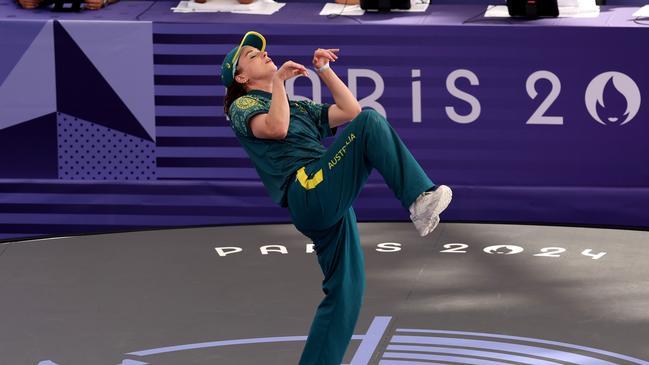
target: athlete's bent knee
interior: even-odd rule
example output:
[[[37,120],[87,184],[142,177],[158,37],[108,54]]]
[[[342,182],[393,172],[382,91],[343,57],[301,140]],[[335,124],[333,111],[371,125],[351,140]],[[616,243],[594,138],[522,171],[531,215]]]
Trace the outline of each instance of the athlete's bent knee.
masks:
[[[375,110],[370,108],[366,108],[361,111],[354,120],[354,122],[368,123],[372,126],[376,126],[381,123],[387,123],[386,119],[379,113]]]
[[[382,116],[375,109],[371,108],[364,108],[356,117],[356,118],[367,119],[382,118]]]

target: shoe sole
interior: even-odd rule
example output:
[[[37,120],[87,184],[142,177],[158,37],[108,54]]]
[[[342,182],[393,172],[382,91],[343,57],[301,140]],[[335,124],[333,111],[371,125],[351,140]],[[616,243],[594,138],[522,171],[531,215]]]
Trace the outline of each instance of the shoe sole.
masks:
[[[438,216],[434,216],[431,220],[431,222],[427,228],[425,232],[426,233],[420,234],[421,237],[425,237],[426,236],[436,228],[440,221],[440,217]]]

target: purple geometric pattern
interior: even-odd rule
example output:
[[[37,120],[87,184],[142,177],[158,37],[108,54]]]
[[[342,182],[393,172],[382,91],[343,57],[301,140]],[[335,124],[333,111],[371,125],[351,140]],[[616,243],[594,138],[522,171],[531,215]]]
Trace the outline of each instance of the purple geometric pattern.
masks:
[[[55,68],[54,62],[43,62],[44,59],[51,58],[54,52],[53,35],[53,28],[51,23],[46,23],[22,55],[19,61],[8,73],[0,85],[0,130],[9,127],[55,112],[57,107]],[[5,46],[5,33],[0,29],[0,59],[5,59],[5,50],[12,47]]]
[[[97,22],[61,21],[60,23],[120,98],[153,140],[155,132],[154,107],[152,44],[152,24],[147,22],[123,22],[118,25],[111,22]]]
[[[11,39],[11,43],[0,44],[0,51],[3,55],[0,59],[0,85],[6,77],[20,60],[24,53],[29,47],[33,41],[38,35],[45,23],[31,22],[2,22],[0,25],[0,34],[9,39]]]
[[[150,140],[154,140],[125,104],[121,97],[113,88],[79,46],[58,21],[53,21],[54,30],[57,111],[77,116],[119,131]],[[121,67],[128,68],[128,64],[124,63]],[[119,28],[119,23],[113,25]],[[146,97],[142,102],[146,104]]]
[[[59,178],[67,180],[155,180],[155,143],[102,126],[62,113],[58,113],[57,118],[59,154]]]

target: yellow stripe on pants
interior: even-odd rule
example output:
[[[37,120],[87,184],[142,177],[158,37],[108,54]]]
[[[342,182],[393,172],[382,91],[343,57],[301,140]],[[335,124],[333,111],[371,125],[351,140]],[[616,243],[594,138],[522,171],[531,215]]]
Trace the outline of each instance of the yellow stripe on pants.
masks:
[[[313,178],[309,179],[305,171],[305,167],[303,167],[297,171],[296,178],[300,183],[302,187],[308,190],[315,188],[319,184],[323,181],[323,173],[322,169],[318,170]]]

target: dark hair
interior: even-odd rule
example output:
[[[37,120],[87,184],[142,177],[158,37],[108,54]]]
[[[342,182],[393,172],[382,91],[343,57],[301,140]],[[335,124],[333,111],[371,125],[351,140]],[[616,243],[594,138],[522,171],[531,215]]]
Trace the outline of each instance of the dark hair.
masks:
[[[246,94],[247,92],[243,84],[239,83],[234,79],[233,82],[227,89],[226,94],[224,98],[224,111],[226,115],[229,115],[229,110],[232,103],[238,98]],[[238,69],[235,73],[235,77],[239,73]]]

